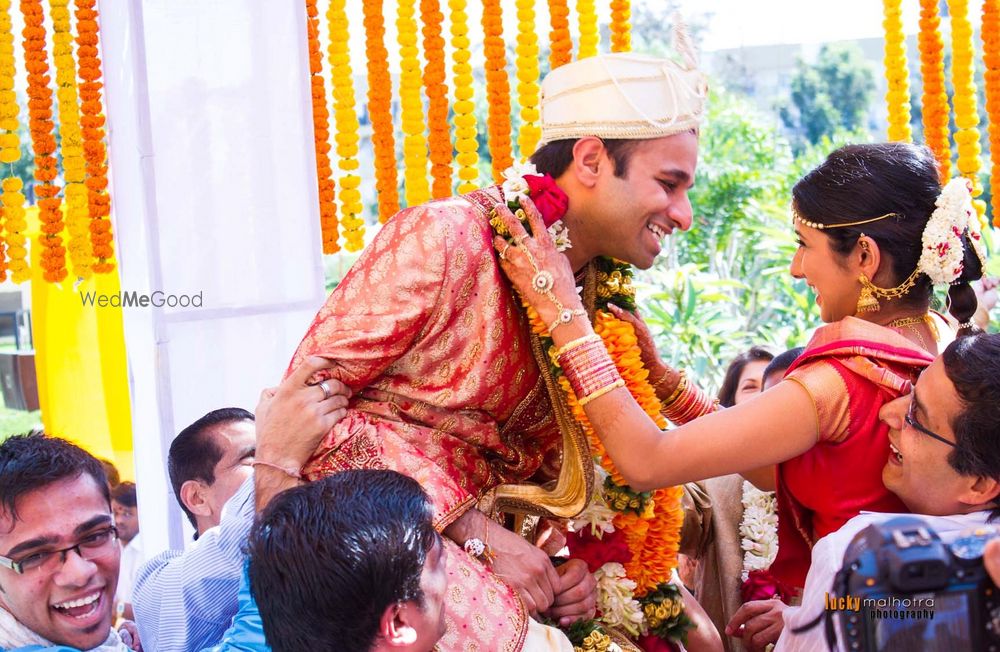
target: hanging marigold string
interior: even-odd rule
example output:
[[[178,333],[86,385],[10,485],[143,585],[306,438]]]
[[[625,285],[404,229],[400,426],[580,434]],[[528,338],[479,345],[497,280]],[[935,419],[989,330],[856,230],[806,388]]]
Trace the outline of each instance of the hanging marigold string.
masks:
[[[578,23],[580,35],[578,54],[578,59],[586,58],[597,54],[599,41],[598,23],[595,0],[577,0]]]
[[[102,102],[101,63],[98,54],[99,37],[98,14],[96,8],[96,0],[75,0],[78,54],[79,93],[83,155],[86,161],[86,179],[90,237],[93,258],[92,271],[96,273],[108,273],[115,269],[112,225],[110,219],[111,200],[108,191],[108,173],[106,147],[104,141],[105,118]]]
[[[992,191],[991,202],[993,221],[994,226],[1000,227],[1000,0],[984,0],[982,12],[981,32],[983,40],[984,63],[985,65],[984,80],[986,95],[986,111],[988,116],[990,149],[992,158],[991,175],[991,186]]]
[[[940,31],[940,20],[937,0],[920,0],[920,14],[918,42],[921,61],[921,72],[923,81],[922,102],[922,119],[924,138],[926,143],[934,153],[937,160],[942,183],[946,183],[950,179],[951,158],[949,124],[950,114],[945,84],[943,40]]]
[[[306,0],[307,20],[307,29],[314,130],[314,143],[317,171],[322,244],[323,254],[332,254],[339,251],[339,233],[335,195],[335,184],[329,154],[330,150],[329,111],[326,102],[325,84],[322,73],[322,59],[318,31],[318,12],[315,0]]]
[[[886,98],[888,113],[888,138],[892,141],[911,141],[910,118],[910,102],[908,82],[908,72],[905,45],[905,38],[901,16],[901,0],[883,0],[885,36],[884,61],[887,84]]]
[[[448,122],[449,106],[446,78],[444,42],[441,26],[445,17],[441,13],[439,0],[421,0],[420,5],[425,63],[423,82],[428,101],[428,146],[431,165],[432,197],[439,198],[450,196],[452,192],[452,147]]]
[[[398,0],[397,28],[401,59],[400,96],[402,130],[404,134],[404,182],[405,198],[408,206],[414,206],[425,202],[429,199],[430,191],[427,175],[428,150],[424,132],[423,107],[421,97],[421,76],[417,38],[417,24],[415,18],[415,0]]]
[[[453,105],[455,129],[455,147],[459,181],[458,192],[463,194],[476,189],[479,176],[478,167],[478,150],[476,118],[474,114],[474,96],[472,68],[470,64],[470,41],[468,37],[468,16],[466,12],[466,0],[449,0],[453,55],[453,71],[455,90],[455,101]]]
[[[391,109],[392,85],[388,65],[388,52],[384,43],[384,17],[382,11],[382,0],[365,0],[363,5],[366,47],[368,82],[368,112],[372,127],[376,187],[378,198],[379,221],[384,223],[399,210],[394,130]]]
[[[60,234],[64,227],[58,186],[53,183],[57,176],[56,143],[53,131],[52,91],[49,82],[43,9],[40,0],[21,0],[20,7],[25,23],[23,34],[28,86],[29,124],[35,156],[35,193],[38,198],[40,229],[38,244],[42,247],[41,258],[44,280],[54,283],[62,281],[67,275],[65,256],[66,252]]]
[[[500,0],[484,0],[482,18],[484,33],[484,42],[487,98],[489,103],[488,108],[488,139],[489,149],[492,159],[492,169],[495,183],[501,183],[503,171],[512,165],[510,86],[506,66],[506,51],[503,35],[502,10]]]
[[[517,61],[518,95],[521,123],[518,134],[518,142],[519,154],[522,159],[528,157],[534,152],[541,134],[541,130],[538,124],[540,118],[539,107],[539,82],[538,45],[535,24],[534,0],[517,0],[518,35],[517,40]]]
[[[359,165],[357,158],[359,137],[359,127],[348,44],[349,40],[349,27],[344,0],[330,0],[327,16],[329,38],[328,57],[332,77],[338,163],[338,168],[346,174],[339,178],[341,211],[340,224],[345,242],[345,249],[352,252],[361,250],[364,245],[364,228],[362,195],[359,189],[361,180],[358,173]]]
[[[612,0],[611,5],[611,22],[610,26],[611,44],[611,52],[627,52],[631,50],[630,27],[630,0]]]
[[[569,27],[569,9],[567,0],[548,0],[550,20],[550,53],[549,62],[552,70],[572,60],[572,42]]]
[[[68,0],[49,0],[53,29],[53,59],[55,63],[59,121],[60,145],[65,182],[64,197],[69,256],[73,272],[77,277],[85,279],[91,277],[93,260],[89,229],[88,193],[86,185],[86,164],[83,153],[76,78],[76,65],[73,55],[73,38],[71,31]]]
[[[7,176],[3,179],[0,200],[2,207],[2,244],[0,250],[1,280],[6,280],[8,272],[15,283],[20,283],[31,278],[27,261],[25,208],[25,195],[21,192],[22,180],[13,174],[13,164],[21,158],[18,117],[19,109],[14,88],[14,78],[16,73],[14,55],[14,39],[10,12],[11,0],[0,0],[0,131],[0,161],[8,166]]]
[[[957,130],[954,136],[958,151],[957,166],[960,174],[969,180],[973,185],[972,196],[979,197],[983,191],[978,172],[981,170],[979,120],[977,105],[977,90],[974,78],[974,59],[973,30],[968,15],[968,0],[952,0],[948,3],[951,17],[953,102]],[[973,202],[980,220],[984,220],[985,203],[976,198]]]

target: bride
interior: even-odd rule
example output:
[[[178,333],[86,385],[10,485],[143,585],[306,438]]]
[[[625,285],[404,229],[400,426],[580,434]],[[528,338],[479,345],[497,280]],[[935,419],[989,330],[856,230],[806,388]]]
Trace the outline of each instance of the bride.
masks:
[[[959,335],[972,332],[976,301],[970,282],[982,276],[984,262],[978,222],[965,179],[954,179],[942,189],[934,157],[927,148],[901,143],[844,146],[794,185],[791,214],[799,245],[791,264],[791,274],[812,287],[824,322],[780,384],[750,400],[722,411],[681,374],[663,364],[649,344],[642,353],[667,418],[683,426],[664,434],[634,401],[588,320],[576,317],[583,310],[570,264],[554,245],[530,201],[521,203],[533,238],[505,205],[496,207],[510,235],[494,239],[503,269],[522,296],[550,327],[558,363],[619,471],[635,490],[643,491],[731,473],[774,468],[780,516],[778,556],[771,572],[794,587],[803,586],[813,542],[864,510],[898,512],[906,509],[881,483],[882,468],[897,461],[887,438],[888,426],[878,420],[879,407],[909,391],[912,382],[954,335],[946,320],[929,309],[934,284],[949,284],[950,312],[960,325]],[[629,315],[645,340],[643,323]],[[618,316],[626,316],[619,307],[609,307]]]

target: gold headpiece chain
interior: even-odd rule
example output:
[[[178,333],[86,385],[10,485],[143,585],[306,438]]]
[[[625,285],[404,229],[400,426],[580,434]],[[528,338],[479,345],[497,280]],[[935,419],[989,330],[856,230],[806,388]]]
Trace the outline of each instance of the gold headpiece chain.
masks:
[[[847,223],[831,224],[823,224],[810,221],[804,218],[793,205],[792,213],[795,220],[808,227],[820,230],[855,226],[867,224],[891,217],[899,217],[898,213],[892,212],[879,216],[862,220]]]

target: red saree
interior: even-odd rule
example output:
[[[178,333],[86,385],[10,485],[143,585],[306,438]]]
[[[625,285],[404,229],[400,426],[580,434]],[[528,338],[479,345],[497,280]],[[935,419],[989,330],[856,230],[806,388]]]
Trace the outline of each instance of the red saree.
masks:
[[[849,316],[839,322],[821,327],[815,333],[803,353],[790,368],[785,377],[803,386],[813,399],[820,436],[817,445],[805,453],[777,466],[777,495],[779,519],[777,556],[770,570],[776,577],[793,586],[802,588],[810,564],[812,544],[819,538],[836,530],[861,511],[907,512],[906,506],[882,484],[882,470],[889,455],[888,426],[879,420],[878,412],[883,405],[907,392],[921,370],[932,362],[933,357],[893,330]]]

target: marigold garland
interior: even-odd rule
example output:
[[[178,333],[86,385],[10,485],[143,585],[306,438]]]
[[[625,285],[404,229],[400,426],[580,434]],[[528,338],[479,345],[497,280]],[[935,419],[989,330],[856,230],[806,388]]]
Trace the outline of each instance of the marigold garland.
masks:
[[[423,107],[421,97],[421,75],[417,37],[417,24],[415,18],[415,0],[399,0],[396,24],[401,57],[400,96],[402,130],[404,134],[404,187],[407,206],[414,206],[425,202],[429,199],[430,191],[427,175],[428,150],[424,132]]]
[[[65,181],[64,196],[66,207],[65,213],[68,241],[69,256],[73,271],[77,277],[85,279],[91,277],[93,260],[89,229],[88,193],[85,183],[86,176],[76,81],[76,66],[73,54],[73,37],[70,31],[70,14],[67,6],[69,0],[50,0],[54,44],[53,57],[55,63],[57,94],[60,124],[60,144]]]
[[[466,0],[449,0],[453,55],[453,71],[455,90],[454,112],[456,160],[459,180],[458,193],[463,194],[476,189],[479,176],[478,165],[478,148],[476,120],[474,113],[474,96],[472,68],[470,64],[470,41],[468,37],[468,16],[466,12]]]
[[[96,8],[96,0],[75,0],[78,55],[79,92],[83,154],[86,161],[86,179],[91,247],[94,260],[91,268],[94,273],[109,273],[115,268],[112,226],[110,219],[110,196],[108,192],[108,172],[104,130],[105,120],[102,102],[101,63],[98,53],[99,37],[98,14]]]
[[[979,122],[977,106],[977,90],[974,78],[974,64],[973,30],[968,15],[968,0],[950,0],[949,7],[951,18],[953,102],[957,131],[954,136],[958,151],[957,166],[960,174],[972,182],[972,197],[979,197],[983,191],[978,173],[981,168]],[[980,200],[974,200],[974,205],[981,221],[985,213],[985,204]]]
[[[580,35],[578,50],[578,59],[586,58],[597,54],[599,41],[598,23],[595,0],[577,0],[578,23]]]
[[[522,159],[530,156],[534,151],[540,138],[541,130],[538,124],[540,118],[539,105],[539,82],[538,45],[535,24],[534,0],[517,0],[518,35],[516,51],[517,55],[518,101],[520,108],[521,124],[518,135],[518,144],[519,154]]]
[[[379,217],[380,222],[384,223],[400,209],[397,184],[397,170],[393,121],[391,110],[392,86],[388,65],[388,52],[384,43],[384,17],[382,11],[382,0],[365,0],[363,6],[366,43],[367,72],[369,81],[368,92],[368,112],[372,127],[372,138]]]
[[[552,70],[572,60],[572,42],[569,29],[569,11],[567,0],[548,0],[551,30],[550,35],[550,53],[549,62]]]
[[[318,29],[318,12],[315,0],[305,0],[307,15],[307,32],[314,132],[314,148],[316,159],[322,243],[323,254],[333,254],[340,250],[337,211],[335,200],[335,184],[329,154],[330,150],[329,111],[327,107],[325,85],[322,73],[322,60]]]
[[[500,183],[503,171],[512,165],[510,85],[506,68],[506,50],[503,38],[502,7],[499,0],[484,0],[483,4],[482,23],[484,31],[484,43],[487,98],[488,102],[488,139],[489,149],[492,159],[492,168],[495,182]]]
[[[991,186],[993,190],[991,200],[993,225],[1000,228],[1000,0],[984,0],[983,4],[981,30],[985,65],[984,80],[986,95],[986,110],[989,121],[989,138],[992,161],[991,174]]]
[[[35,158],[35,193],[38,198],[40,229],[38,244],[42,247],[41,258],[44,280],[54,283],[62,281],[67,276],[65,252],[60,235],[64,227],[58,186],[53,183],[57,176],[56,143],[53,133],[52,91],[49,85],[48,66],[45,47],[46,39],[43,8],[40,0],[21,0],[20,6],[25,22],[23,33],[28,86],[29,126]]]
[[[940,31],[939,5],[938,0],[920,0],[920,14],[918,42],[921,61],[921,72],[923,81],[922,100],[922,119],[924,138],[926,143],[934,153],[937,160],[942,183],[946,183],[950,178],[951,158],[949,125],[950,113],[945,85],[943,40]]]
[[[361,179],[358,174],[359,164],[357,159],[359,136],[359,126],[348,43],[349,39],[349,27],[344,0],[331,0],[327,13],[329,39],[328,56],[333,86],[334,114],[339,169],[346,173],[339,178],[341,213],[340,224],[344,237],[346,250],[353,252],[359,251],[364,245],[364,228],[362,195],[359,190]]]
[[[14,38],[10,14],[11,0],[0,0],[0,131],[0,162],[10,165],[19,160],[21,156],[18,119],[19,108],[14,89],[15,64],[14,57]],[[6,279],[8,272],[15,283],[20,283],[31,278],[27,261],[25,208],[25,195],[21,193],[22,181],[11,174],[1,182],[3,191],[0,197],[3,218],[2,245],[0,249],[1,280]]]
[[[452,150],[448,120],[449,109],[448,92],[446,81],[444,41],[441,26],[445,18],[440,9],[439,0],[421,0],[420,5],[425,60],[426,64],[423,75],[423,81],[428,101],[428,146],[431,165],[432,197],[439,198],[450,196],[452,192],[451,168]]]
[[[611,44],[611,52],[628,52],[631,48],[630,29],[630,0],[612,0],[611,5],[611,22],[610,26]]]
[[[901,0],[883,0],[885,37],[884,61],[887,84],[886,100],[888,111],[888,138],[892,141],[911,141],[910,118],[910,102],[905,40],[901,15]]]

